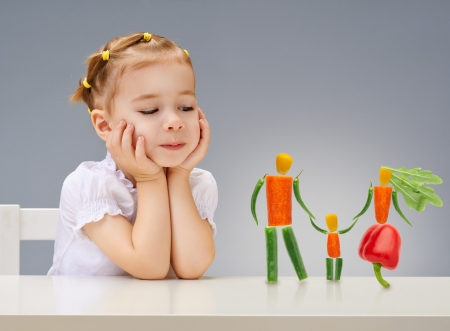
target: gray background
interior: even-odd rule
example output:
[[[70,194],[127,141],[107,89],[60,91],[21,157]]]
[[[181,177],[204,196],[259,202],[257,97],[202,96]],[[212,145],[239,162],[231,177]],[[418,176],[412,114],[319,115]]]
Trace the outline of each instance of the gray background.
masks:
[[[84,105],[70,105],[68,100],[80,77],[85,77],[84,59],[112,37],[138,31],[149,31],[171,39],[190,52],[196,72],[198,100],[212,127],[212,139],[208,154],[199,166],[212,172],[219,186],[219,205],[215,215],[217,256],[206,275],[265,275],[264,227],[266,223],[265,194],[263,190],[257,204],[260,226],[256,227],[250,212],[250,197],[257,179],[266,173],[276,174],[275,157],[280,152],[290,153],[295,160],[289,175],[296,176],[301,169],[306,169],[301,177],[303,197],[318,220],[319,226],[325,227],[324,216],[329,213],[338,213],[341,228],[348,227],[353,216],[364,206],[369,182],[378,183],[378,170],[381,165],[429,168],[444,179],[444,184],[435,187],[445,204],[440,209],[429,205],[422,214],[412,211],[401,201],[404,211],[414,226],[410,227],[392,210],[389,222],[398,228],[403,238],[402,260],[396,271],[384,271],[384,276],[450,276],[450,241],[448,172],[450,162],[448,150],[450,115],[450,1],[160,1],[0,1],[0,151],[0,204],[19,204],[23,207],[58,207],[62,180],[83,161],[104,159],[106,148],[95,133]],[[294,227],[309,276],[325,275],[326,237],[313,229],[296,202],[293,206]],[[372,208],[350,233],[340,236],[344,261],[343,276],[369,276],[373,274],[371,265],[357,257],[357,246],[364,231],[375,222]],[[22,242],[21,274],[45,274],[51,265],[53,242]],[[279,250],[279,275],[295,275],[281,240]]]

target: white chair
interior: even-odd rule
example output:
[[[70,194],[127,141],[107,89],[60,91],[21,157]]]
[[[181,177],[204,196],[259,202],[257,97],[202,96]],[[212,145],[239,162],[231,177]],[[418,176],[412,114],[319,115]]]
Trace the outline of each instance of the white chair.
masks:
[[[22,208],[18,205],[0,205],[0,275],[19,275],[20,270],[20,240],[54,240],[59,210],[58,208]]]

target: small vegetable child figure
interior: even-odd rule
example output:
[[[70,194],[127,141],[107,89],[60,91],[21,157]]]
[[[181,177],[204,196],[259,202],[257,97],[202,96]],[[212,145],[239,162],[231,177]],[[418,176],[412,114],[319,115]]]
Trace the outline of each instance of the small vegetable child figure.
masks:
[[[292,194],[293,178],[290,176],[284,176],[289,170],[292,164],[293,158],[288,154],[282,153],[277,155],[276,160],[276,164],[277,172],[283,176],[270,176],[266,175],[258,180],[252,196],[251,205],[251,211],[257,225],[258,221],[255,208],[258,194],[266,179],[267,182],[266,189],[266,193],[268,216],[268,225],[265,229],[266,243],[267,269],[267,283],[276,283],[278,278],[277,247],[277,226],[285,226],[282,230],[283,237],[285,245],[297,275],[300,281],[308,277],[292,227]]]
[[[381,267],[392,270],[396,268],[399,262],[401,249],[401,237],[399,232],[393,225],[385,224],[388,220],[391,198],[395,209],[402,218],[411,226],[412,225],[400,209],[398,201],[397,192],[401,193],[410,209],[414,209],[420,212],[424,210],[427,203],[437,206],[443,206],[443,201],[435,194],[433,189],[423,184],[442,184],[442,179],[428,170],[421,170],[421,168],[415,168],[411,169],[401,168],[397,169],[388,167],[381,167],[379,175],[380,181],[380,186],[370,187],[366,205],[358,216],[361,216],[369,208],[374,192],[375,217],[378,224],[372,225],[365,233],[360,241],[359,250],[359,254],[361,258],[372,263],[375,275],[380,284],[386,288],[391,285],[381,277]],[[390,183],[394,186],[392,187],[387,185]]]
[[[340,280],[342,269],[343,264],[343,260],[340,256],[340,247],[339,234],[343,234],[348,232],[351,230],[358,220],[358,218],[353,222],[351,226],[343,230],[337,231],[338,227],[338,219],[336,214],[328,214],[325,218],[327,226],[329,231],[320,228],[315,224],[313,220],[310,215],[310,221],[314,228],[318,231],[324,234],[328,234],[327,246],[327,250],[329,258],[326,258],[326,262],[327,280]],[[335,258],[335,272],[333,275],[333,258]]]

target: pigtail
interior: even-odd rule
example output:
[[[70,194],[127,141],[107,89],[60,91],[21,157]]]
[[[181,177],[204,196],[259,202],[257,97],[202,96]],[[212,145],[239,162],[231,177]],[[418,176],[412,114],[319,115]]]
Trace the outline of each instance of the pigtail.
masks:
[[[104,54],[104,51],[93,54],[89,57],[86,62],[88,66],[88,70],[87,75],[84,79],[79,79],[79,84],[77,88],[71,97],[70,100],[72,103],[83,102],[88,106],[88,110],[95,108],[94,105],[94,101],[92,95],[93,89],[96,92],[102,92],[102,84],[98,84],[98,80],[96,79],[99,73],[103,69],[110,57],[109,50],[107,53],[107,58]]]
[[[84,102],[86,103],[87,96],[84,94],[88,91],[85,90],[85,88],[82,83],[82,81],[80,78],[79,83],[79,84],[77,88],[70,98],[70,101],[73,103]]]

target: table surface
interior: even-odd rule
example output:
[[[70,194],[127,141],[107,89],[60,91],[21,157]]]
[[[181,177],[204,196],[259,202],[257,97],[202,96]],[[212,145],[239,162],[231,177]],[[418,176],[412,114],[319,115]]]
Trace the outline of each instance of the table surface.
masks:
[[[104,315],[213,316],[404,316],[440,316],[450,317],[450,278],[438,277],[421,278],[393,277],[387,279],[392,285],[388,288],[382,288],[374,277],[346,277],[339,281],[328,281],[324,278],[312,277],[300,282],[295,277],[280,277],[277,284],[268,284],[264,277],[204,277],[198,280],[172,280],[150,281],[140,280],[129,277],[83,277],[61,276],[0,276],[0,315]]]

